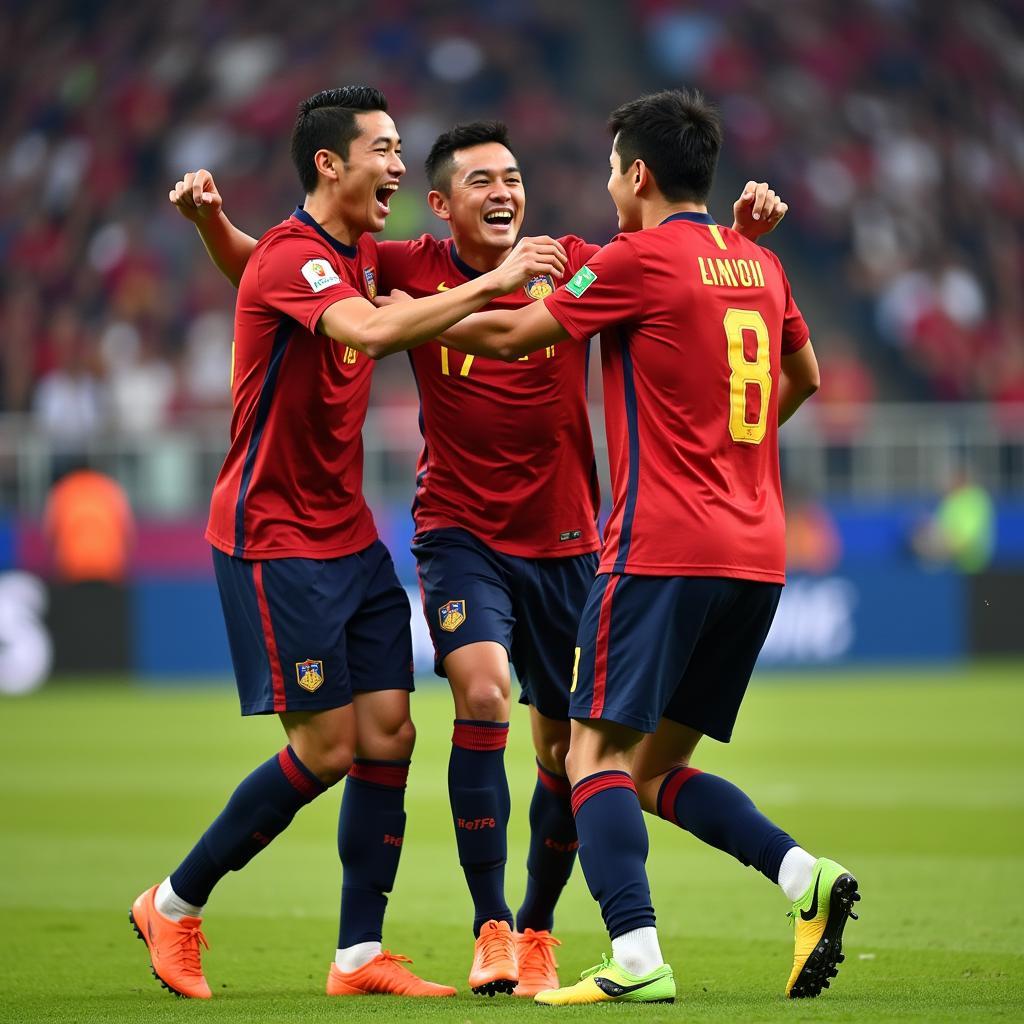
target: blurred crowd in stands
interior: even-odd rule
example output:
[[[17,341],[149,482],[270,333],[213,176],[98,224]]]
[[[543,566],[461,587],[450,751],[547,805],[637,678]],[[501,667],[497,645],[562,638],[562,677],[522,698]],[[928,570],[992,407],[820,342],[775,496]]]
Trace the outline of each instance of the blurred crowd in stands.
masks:
[[[728,224],[730,202],[747,177],[768,178],[792,206],[777,241],[822,356],[825,403],[893,399],[1024,400],[1024,0],[788,0],[735,0],[606,2],[522,0],[419,3],[406,0],[286,6],[264,0],[183,0],[173,5],[8,0],[0,27],[0,76],[8,99],[0,118],[0,412],[32,412],[51,437],[73,444],[102,430],[147,433],[227,404],[233,291],[208,263],[192,229],[168,204],[167,192],[184,171],[204,166],[214,171],[233,221],[257,236],[302,200],[286,145],[298,100],[322,87],[363,80],[384,88],[403,137],[409,174],[393,205],[388,234],[397,238],[444,229],[426,210],[421,163],[435,135],[456,121],[488,116],[506,119],[525,171],[529,203],[526,230],[607,240],[616,226],[605,188],[608,144],[603,122],[612,106],[643,91],[684,83],[700,85],[722,108],[728,139],[712,211]],[[399,356],[378,368],[377,402],[416,402],[411,376]]]

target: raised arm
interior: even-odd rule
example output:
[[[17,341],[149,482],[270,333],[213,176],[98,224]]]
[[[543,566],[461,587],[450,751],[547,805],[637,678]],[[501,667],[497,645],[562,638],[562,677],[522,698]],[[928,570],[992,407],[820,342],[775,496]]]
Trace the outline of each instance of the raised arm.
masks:
[[[169,193],[169,200],[183,216],[194,224],[212,261],[219,270],[237,287],[247,262],[256,244],[256,240],[233,225],[222,211],[222,199],[210,171],[201,169],[186,173]]]
[[[471,281],[452,289],[412,301],[396,302],[380,308],[361,298],[352,297],[338,301],[328,308],[321,317],[318,327],[321,333],[359,350],[374,359],[432,340],[493,299],[522,287],[531,277],[544,274],[559,278],[563,275],[566,256],[561,244],[548,236],[521,239],[511,254],[499,267]],[[543,305],[535,302],[531,308]]]
[[[778,422],[780,426],[790,418],[805,400],[815,393],[820,387],[820,376],[817,360],[809,339],[801,348],[794,353],[782,356],[781,362],[780,385],[778,411]]]
[[[788,210],[788,205],[764,182],[756,182],[752,180],[747,182],[740,196],[733,204],[734,220],[732,227],[736,231],[753,241],[773,230],[781,221]]]

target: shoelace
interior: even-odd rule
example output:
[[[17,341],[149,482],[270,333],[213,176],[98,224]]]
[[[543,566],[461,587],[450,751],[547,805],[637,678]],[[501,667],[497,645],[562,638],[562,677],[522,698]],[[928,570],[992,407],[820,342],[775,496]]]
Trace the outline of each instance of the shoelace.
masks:
[[[611,960],[608,956],[603,954],[601,963],[583,971],[580,976],[581,980],[583,980],[595,974],[600,971],[611,967]]]
[[[393,965],[395,969],[402,971],[408,970],[400,965],[404,964],[409,964],[414,963],[412,959],[400,954],[393,954],[389,949],[383,949],[379,955],[388,965]]]
[[[498,931],[494,931],[489,934],[482,947],[481,954],[482,966],[488,966],[503,958],[510,958],[514,952],[514,946],[511,934]]]
[[[197,976],[202,976],[199,946],[201,945],[209,951],[210,946],[199,925],[193,926],[183,926],[180,935],[173,947],[181,950],[181,960],[180,967],[183,972]]]
[[[554,956],[550,950],[554,947],[560,946],[561,942],[549,933],[540,933],[528,928],[522,932],[522,938],[526,947],[524,953],[520,958],[521,978],[524,969],[533,968],[541,972],[546,972],[549,960],[555,967]],[[540,960],[540,964],[533,964],[529,962],[535,957]]]

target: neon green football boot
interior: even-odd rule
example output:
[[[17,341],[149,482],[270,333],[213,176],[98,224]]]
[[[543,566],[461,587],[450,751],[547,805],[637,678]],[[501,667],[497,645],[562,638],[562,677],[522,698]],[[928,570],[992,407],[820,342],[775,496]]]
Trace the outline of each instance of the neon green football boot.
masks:
[[[794,903],[789,914],[795,929],[795,948],[793,966],[785,991],[788,998],[809,998],[818,996],[838,973],[838,966],[844,959],[842,952],[842,934],[848,918],[858,919],[852,907],[861,898],[856,878],[837,862],[819,857],[814,867],[811,883],[804,895]]]
[[[571,986],[539,992],[534,998],[536,1003],[551,1006],[581,1005],[609,1002],[674,1003],[676,990],[672,968],[668,964],[664,964],[645,976],[632,975],[609,957],[603,957],[600,964],[583,972],[579,982]]]

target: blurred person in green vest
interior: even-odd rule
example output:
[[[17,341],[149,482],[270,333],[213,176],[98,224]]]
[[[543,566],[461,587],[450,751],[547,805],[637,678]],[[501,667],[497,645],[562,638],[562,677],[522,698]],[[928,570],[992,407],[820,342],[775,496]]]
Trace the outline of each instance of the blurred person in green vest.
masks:
[[[973,481],[967,472],[961,469],[954,472],[950,485],[931,518],[916,530],[913,539],[914,550],[921,559],[930,563],[951,566],[964,573],[976,573],[985,569],[991,561],[995,545],[995,511],[991,497],[984,487]]]

